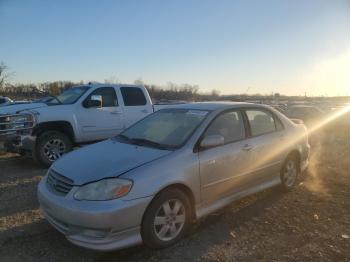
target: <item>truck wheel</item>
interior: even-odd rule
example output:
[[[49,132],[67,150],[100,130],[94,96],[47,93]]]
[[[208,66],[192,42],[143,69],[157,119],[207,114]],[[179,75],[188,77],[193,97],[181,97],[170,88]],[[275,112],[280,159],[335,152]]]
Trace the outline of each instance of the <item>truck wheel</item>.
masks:
[[[55,131],[48,131],[41,134],[38,138],[34,154],[34,159],[42,165],[48,167],[65,153],[70,151],[72,148],[72,143],[69,137],[63,133]]]

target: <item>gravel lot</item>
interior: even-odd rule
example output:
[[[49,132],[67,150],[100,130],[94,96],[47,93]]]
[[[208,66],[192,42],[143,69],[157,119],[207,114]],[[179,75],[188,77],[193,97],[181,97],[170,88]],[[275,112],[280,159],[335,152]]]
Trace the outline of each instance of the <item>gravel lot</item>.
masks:
[[[12,155],[0,155],[0,261],[196,261],[302,261],[350,261],[350,144],[349,133],[340,132],[314,144],[309,171],[302,175],[299,184],[295,190],[286,194],[281,192],[276,188],[245,198],[208,217],[194,226],[188,237],[176,245],[167,249],[156,251],[140,246],[110,253],[103,253],[86,250],[72,245],[59,233],[50,226],[40,215],[36,198],[36,186],[46,170],[40,168],[30,160]]]

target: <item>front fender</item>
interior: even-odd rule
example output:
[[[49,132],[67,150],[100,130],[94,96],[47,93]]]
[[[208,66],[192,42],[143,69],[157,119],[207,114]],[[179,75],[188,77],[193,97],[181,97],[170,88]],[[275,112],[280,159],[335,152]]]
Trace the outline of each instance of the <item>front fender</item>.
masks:
[[[197,154],[195,154],[189,150],[185,152],[176,152],[158,160],[145,165],[121,175],[121,178],[131,179],[134,183],[132,188],[128,195],[125,196],[125,199],[130,200],[155,195],[165,188],[171,185],[180,184],[186,186],[192,193],[194,197],[195,203],[200,202],[200,185],[199,164]]]

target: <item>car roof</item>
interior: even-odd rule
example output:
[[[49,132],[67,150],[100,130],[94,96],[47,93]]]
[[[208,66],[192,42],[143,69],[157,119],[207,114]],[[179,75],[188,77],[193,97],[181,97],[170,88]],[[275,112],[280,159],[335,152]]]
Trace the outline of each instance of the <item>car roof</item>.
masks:
[[[229,109],[233,108],[250,107],[256,107],[265,108],[269,107],[261,104],[257,104],[244,102],[235,102],[215,101],[213,102],[195,102],[184,104],[180,104],[175,108],[186,109],[201,110],[205,110],[212,111]]]

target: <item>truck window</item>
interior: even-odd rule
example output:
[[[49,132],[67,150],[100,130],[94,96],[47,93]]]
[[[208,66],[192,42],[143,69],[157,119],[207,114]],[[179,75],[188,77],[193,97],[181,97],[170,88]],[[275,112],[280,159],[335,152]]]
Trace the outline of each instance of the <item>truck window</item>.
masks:
[[[140,88],[136,87],[121,87],[121,91],[123,98],[125,107],[126,106],[139,106],[146,105],[147,102],[145,96],[143,92]]]
[[[99,95],[102,96],[102,107],[111,107],[118,106],[118,102],[115,90],[113,87],[102,87],[95,90],[89,95],[87,99],[91,99],[91,96],[95,95]]]

